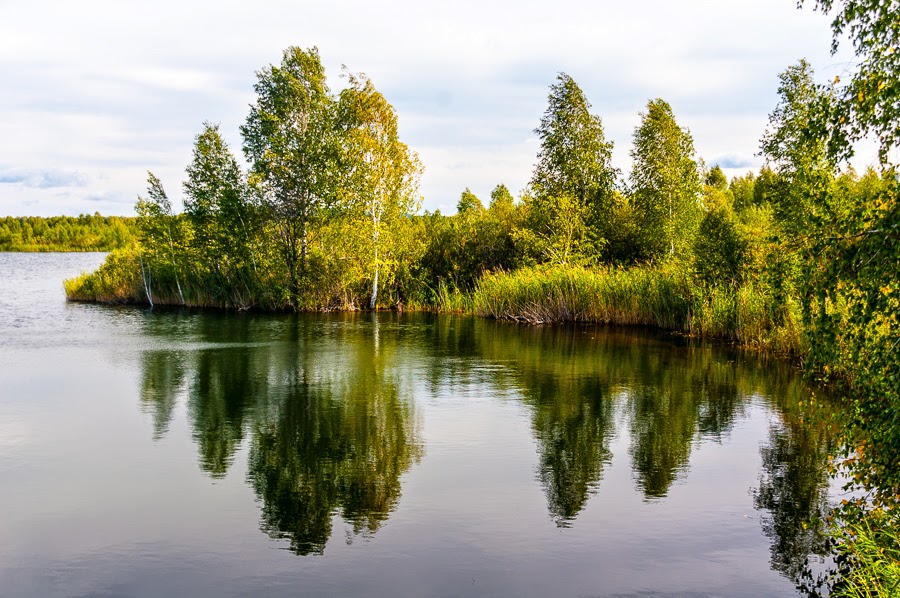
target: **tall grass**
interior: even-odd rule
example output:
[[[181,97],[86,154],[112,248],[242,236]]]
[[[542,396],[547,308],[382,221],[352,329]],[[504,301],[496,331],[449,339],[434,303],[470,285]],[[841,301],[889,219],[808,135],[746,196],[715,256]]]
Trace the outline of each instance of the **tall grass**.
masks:
[[[551,268],[527,268],[508,273],[487,274],[480,281],[473,295],[474,313],[494,318],[520,321],[534,324],[570,321],[652,326],[670,329],[689,330],[691,325],[692,290],[689,281],[676,273],[645,269],[621,270],[610,269],[594,270],[577,267],[555,267]]]
[[[209,269],[200,269],[183,266],[176,269],[170,264],[158,264],[152,269],[141,261],[136,248],[113,251],[96,271],[83,274],[63,282],[67,298],[71,301],[144,304],[242,310],[257,309],[272,311],[285,310],[308,311],[355,311],[367,303],[369,288],[363,286],[351,287],[316,270],[316,274],[303,284],[298,297],[292,300],[287,291],[288,285],[284,277],[265,275],[257,277],[248,273],[238,273],[228,278]],[[444,291],[457,305],[464,306],[465,298]]]
[[[109,254],[104,262],[96,271],[89,273],[84,273],[74,278],[63,281],[67,299],[71,301],[81,301],[111,303],[130,303],[142,300],[146,301],[140,275],[140,268],[136,253],[128,250],[116,250]]]
[[[435,300],[434,309],[439,312],[446,313],[471,313],[475,311],[474,299],[472,295],[463,292],[456,288],[450,288],[443,280],[439,282],[435,295]]]
[[[806,353],[805,336],[803,332],[801,307],[797,301],[789,298],[783,303],[777,302],[767,290],[751,283],[736,288],[728,286],[710,288],[701,286],[694,300],[692,331],[699,336],[726,339],[745,346],[761,348],[783,353]]]
[[[137,251],[133,248],[112,251],[101,265],[95,272],[85,273],[63,282],[67,300],[74,301],[109,303],[152,303],[158,305],[182,305],[182,300],[173,277],[170,272],[145,269],[142,277],[141,263]],[[204,307],[220,307],[222,302],[212,295],[209,284],[190,284],[186,280],[183,284],[184,304],[189,306]]]
[[[840,539],[836,548],[848,561],[848,570],[842,573],[835,595],[850,598],[900,597],[900,532],[897,515],[878,511],[836,531],[834,535]]]
[[[528,268],[510,272],[487,274],[480,281],[472,297],[473,311],[479,315],[534,324],[571,321],[623,325],[639,325],[679,331],[699,336],[728,339],[746,345],[787,352],[803,350],[799,307],[793,304],[777,306],[770,295],[750,285],[736,289],[725,287],[710,289],[698,284],[690,272],[677,268],[594,269],[558,266],[546,268]]]

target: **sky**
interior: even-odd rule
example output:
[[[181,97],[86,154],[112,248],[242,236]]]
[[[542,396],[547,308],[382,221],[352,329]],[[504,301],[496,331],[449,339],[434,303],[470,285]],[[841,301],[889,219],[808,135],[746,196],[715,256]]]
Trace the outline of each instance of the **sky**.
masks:
[[[829,18],[808,6],[798,11],[795,0],[673,0],[503,2],[460,0],[452,2],[330,0],[214,2],[157,0],[153,2],[0,0],[0,216],[79,214],[132,215],[134,202],[146,189],[147,170],[157,174],[177,207],[194,139],[206,121],[217,123],[235,155],[243,162],[239,129],[254,101],[255,71],[280,61],[284,48],[318,46],[333,92],[343,88],[342,67],[367,74],[398,112],[401,138],[418,153],[426,169],[421,181],[422,209],[453,213],[461,192],[467,187],[487,202],[493,186],[504,182],[516,196],[528,184],[539,147],[534,131],[546,107],[549,88],[560,71],[573,76],[602,120],[607,138],[614,142],[613,163],[628,175],[632,135],[648,100],[659,97],[671,103],[678,123],[691,131],[697,152],[709,167],[718,163],[730,177],[761,166],[758,148],[769,114],[777,104],[778,74],[802,58],[809,60],[823,83],[848,72],[848,55],[831,56]],[[874,161],[874,153],[860,152],[861,164]]]

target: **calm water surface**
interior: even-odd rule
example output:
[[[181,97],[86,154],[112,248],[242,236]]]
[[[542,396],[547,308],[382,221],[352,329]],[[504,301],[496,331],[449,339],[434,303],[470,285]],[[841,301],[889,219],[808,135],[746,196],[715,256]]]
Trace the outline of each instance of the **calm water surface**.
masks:
[[[715,346],[699,345],[653,333],[592,328],[530,328],[471,318],[405,314],[307,316],[222,314],[65,304],[61,280],[100,264],[103,254],[0,254],[0,596],[311,595],[444,596],[796,596],[795,580],[823,543],[816,519],[830,496],[825,462],[833,440],[825,426],[808,423],[809,390],[790,368]]]

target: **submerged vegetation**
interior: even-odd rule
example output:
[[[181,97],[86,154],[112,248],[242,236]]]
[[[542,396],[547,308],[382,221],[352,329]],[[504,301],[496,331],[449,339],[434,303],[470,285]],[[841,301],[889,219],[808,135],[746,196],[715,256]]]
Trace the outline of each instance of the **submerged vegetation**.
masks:
[[[66,282],[67,297],[77,300],[276,310],[331,310],[436,308],[533,323],[571,321],[654,326],[794,354],[815,374],[844,386],[857,415],[848,425],[846,463],[854,482],[869,498],[852,504],[896,521],[900,481],[900,190],[896,168],[888,159],[900,140],[896,105],[898,12],[875,0],[841,3],[819,0],[816,7],[834,13],[835,40],[848,33],[861,62],[847,83],[817,84],[811,66],[803,59],[780,74],[779,98],[759,147],[767,163],[760,171],[728,180],[718,165],[708,169],[695,154],[691,133],[677,123],[671,106],[662,99],[650,100],[633,135],[632,170],[626,182],[611,164],[613,147],[575,80],[563,73],[550,88],[548,106],[536,130],[541,146],[532,180],[517,201],[503,184],[496,187],[487,206],[468,189],[462,192],[456,215],[418,214],[420,161],[399,138],[396,112],[365,75],[347,74],[348,87],[337,94],[329,90],[317,49],[287,48],[280,63],[257,72],[257,98],[241,131],[249,170],[243,173],[215,125],[207,124],[197,137],[184,188],[185,212],[175,213],[161,182],[151,173],[147,195],[137,203],[136,242],[114,252],[98,271]],[[847,165],[853,142],[871,132],[879,136],[881,164],[860,174]],[[896,568],[895,556],[884,570],[868,564],[867,544],[839,539],[839,546],[860,569],[889,577]],[[886,555],[897,555],[896,533],[866,533]],[[844,514],[845,521],[875,521]]]

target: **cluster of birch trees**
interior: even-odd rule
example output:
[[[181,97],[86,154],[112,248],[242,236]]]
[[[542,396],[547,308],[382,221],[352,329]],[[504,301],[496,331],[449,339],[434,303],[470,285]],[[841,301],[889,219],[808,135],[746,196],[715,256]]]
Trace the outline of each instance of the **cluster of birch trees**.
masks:
[[[549,90],[548,105],[535,131],[541,143],[531,181],[517,198],[501,183],[493,191],[487,205],[467,188],[461,194],[456,214],[419,213],[418,181],[423,169],[415,153],[399,139],[396,111],[365,75],[346,72],[347,87],[335,95],[329,88],[317,50],[290,47],[280,62],[257,72],[256,99],[241,130],[248,171],[241,168],[215,125],[207,124],[197,137],[184,186],[184,213],[176,215],[159,179],[150,174],[147,195],[138,202],[140,298],[149,302],[243,308],[322,310],[436,305],[451,292],[471,293],[484,273],[545,264],[562,267],[602,265],[672,267],[689,270],[701,286],[739,288],[749,284],[773,306],[773,312],[795,309],[809,272],[809,232],[840,211],[860,210],[891,184],[888,173],[839,171],[824,131],[816,136],[811,124],[829,101],[827,92],[815,84],[810,65],[803,60],[781,74],[780,98],[760,148],[768,163],[760,172],[728,180],[718,166],[708,168],[696,154],[690,132],[678,124],[670,104],[659,98],[648,102],[633,135],[631,172],[625,178],[612,164],[613,143],[606,138],[602,122],[573,78],[562,72]]]
[[[305,309],[356,308],[433,303],[442,290],[470,291],[484,272],[536,264],[635,263],[685,259],[702,216],[701,177],[690,134],[676,123],[670,106],[662,100],[650,101],[634,137],[634,169],[627,183],[611,164],[612,144],[606,141],[600,117],[590,113],[590,104],[572,78],[562,73],[550,90],[548,107],[536,131],[542,143],[533,178],[517,202],[502,183],[493,191],[489,209],[466,188],[455,215],[419,214],[418,180],[423,169],[415,153],[399,139],[396,112],[365,75],[344,73],[349,85],[337,95],[330,91],[317,49],[287,48],[280,63],[257,72],[256,99],[241,130],[248,171],[243,173],[216,126],[208,123],[197,137],[184,188],[184,214],[176,214],[158,178],[150,174],[147,195],[138,201],[141,286],[146,301],[181,304]]]
[[[359,295],[350,280],[333,280],[336,270],[353,270],[352,276],[368,281],[366,307],[376,307],[382,270],[389,269],[396,222],[419,209],[418,181],[422,168],[416,155],[399,139],[396,112],[364,74],[344,73],[350,84],[337,95],[330,92],[317,50],[292,47],[285,51],[280,65],[267,67],[257,73],[256,100],[241,130],[248,171],[243,173],[216,125],[207,123],[196,139],[184,187],[184,213],[176,215],[159,179],[150,173],[147,196],[137,202],[141,234],[139,254],[142,281],[148,301],[153,302],[155,276],[157,296],[165,302],[233,307],[259,306],[309,308],[332,292],[324,301],[327,307],[335,299],[352,305]]]

